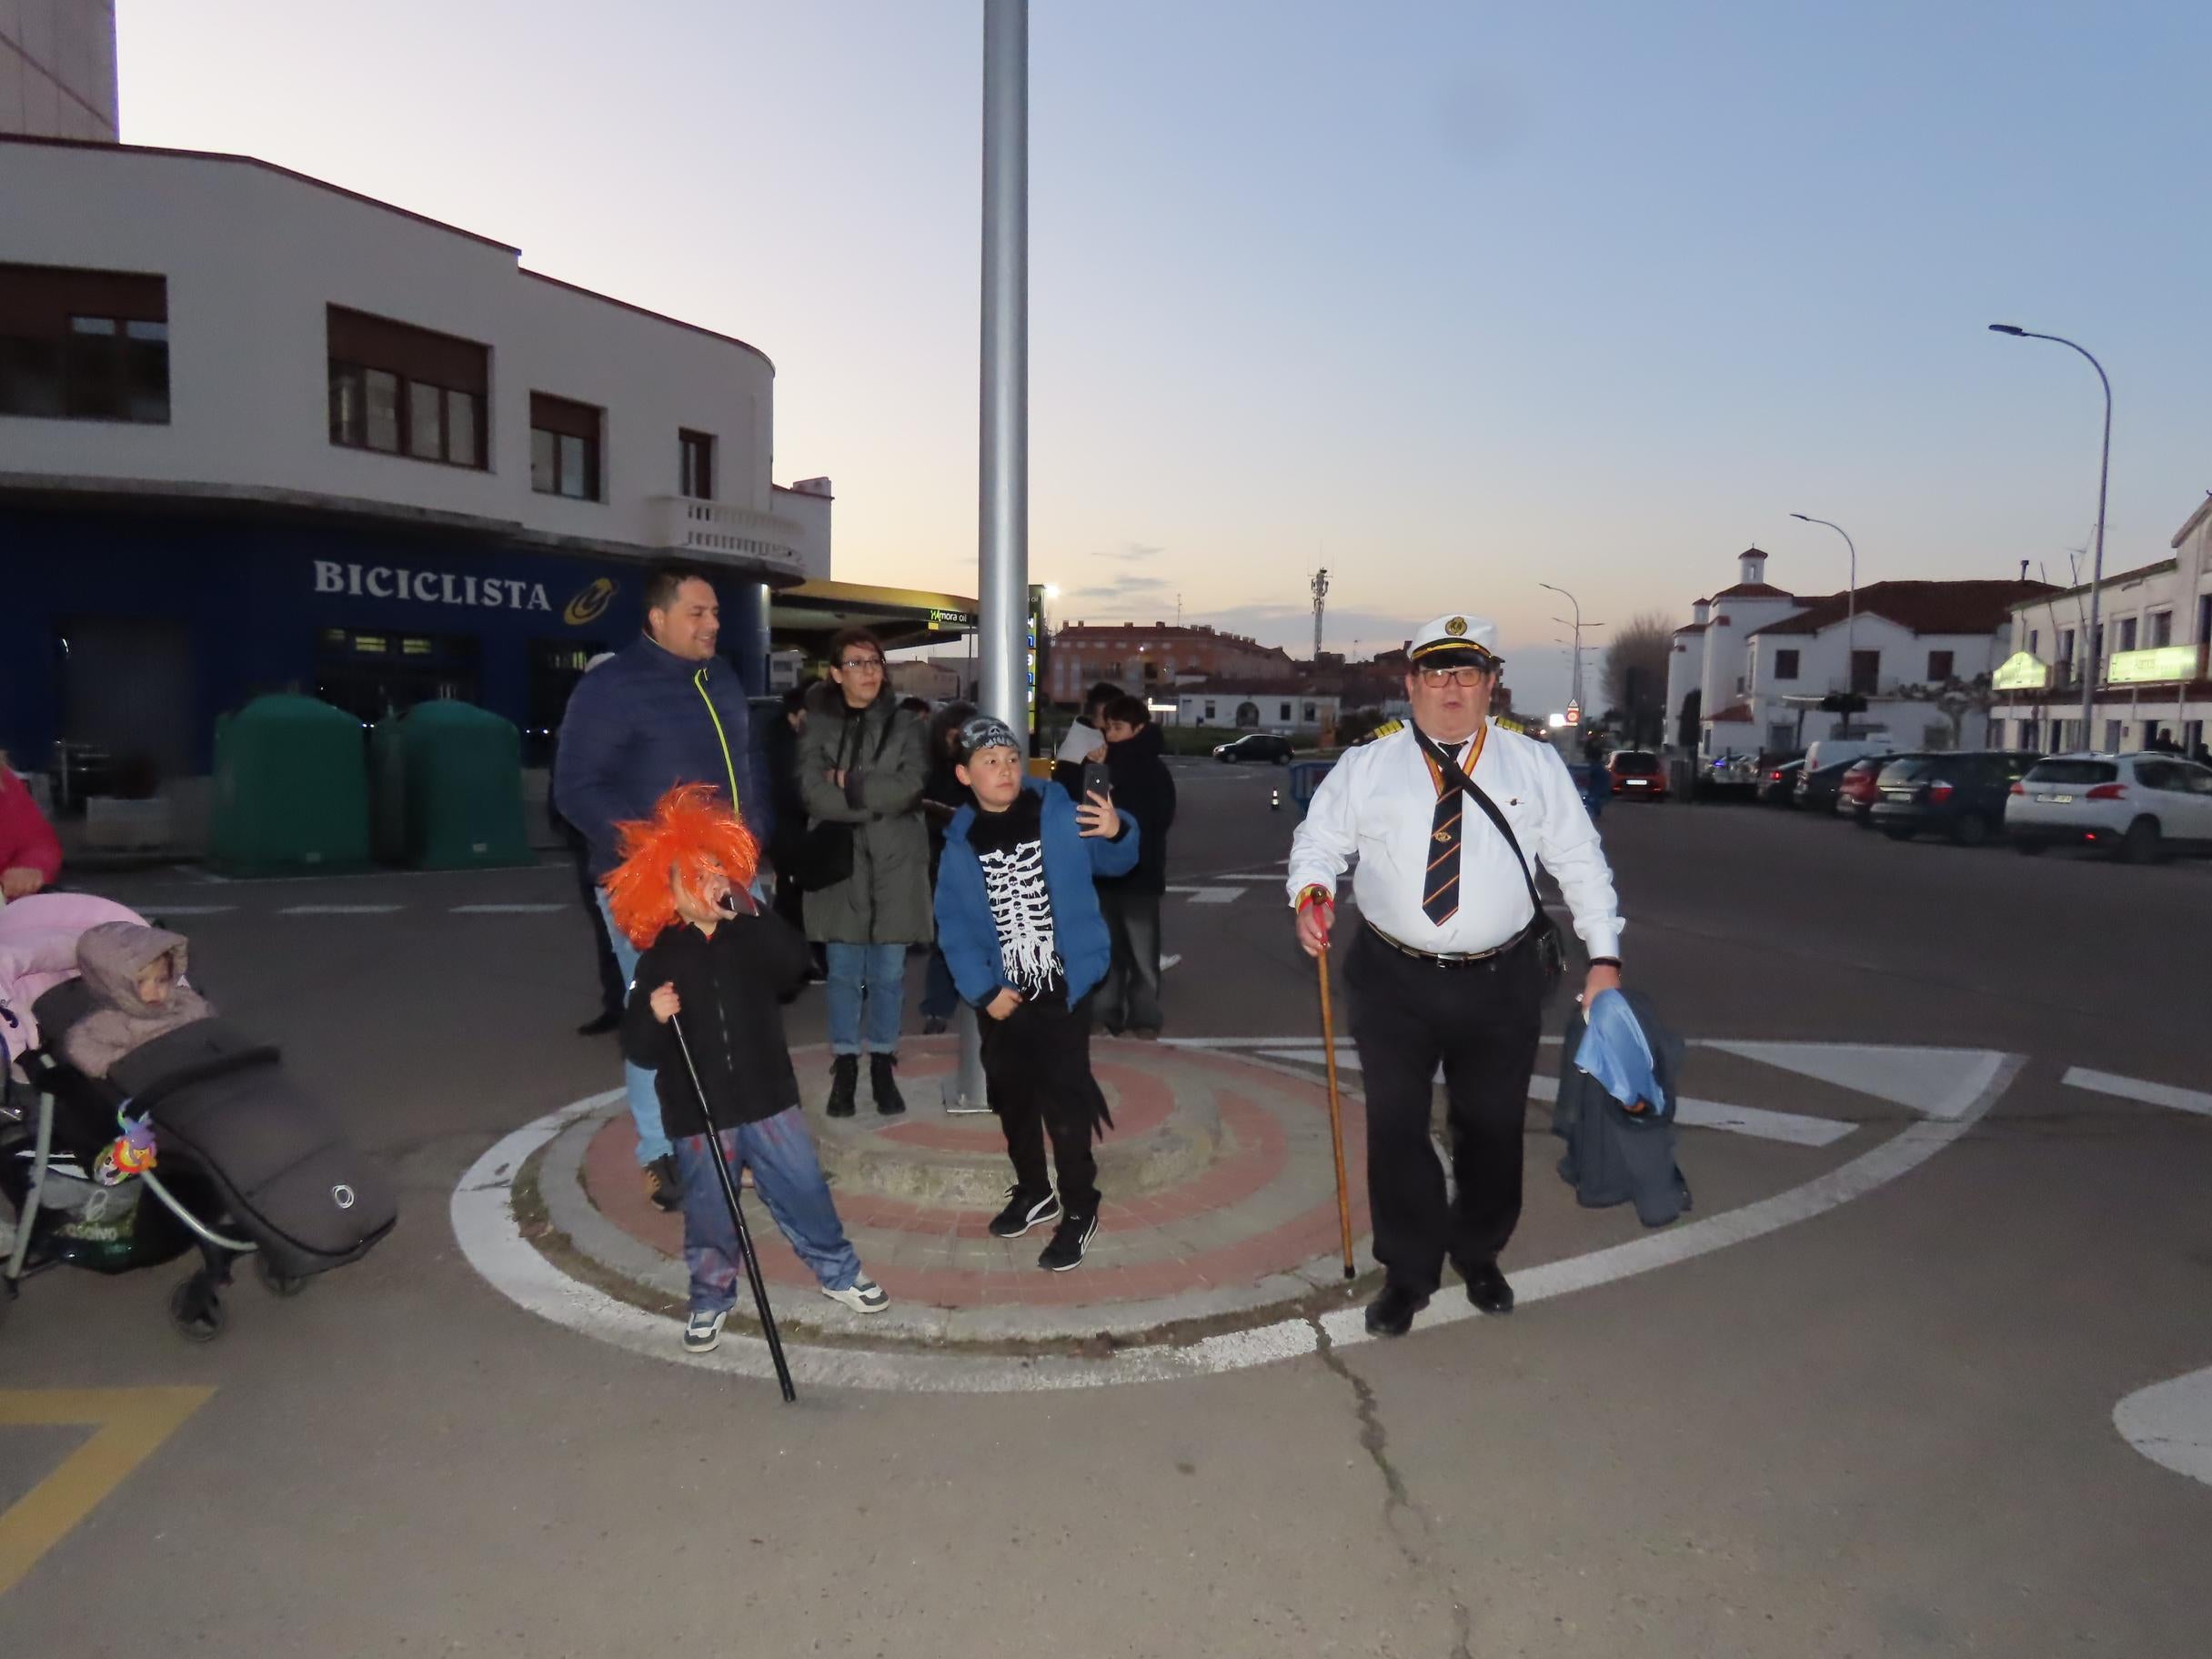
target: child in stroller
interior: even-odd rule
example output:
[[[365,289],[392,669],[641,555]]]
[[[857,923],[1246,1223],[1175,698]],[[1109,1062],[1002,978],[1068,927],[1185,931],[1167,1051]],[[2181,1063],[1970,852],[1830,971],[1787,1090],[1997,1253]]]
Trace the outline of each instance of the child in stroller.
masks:
[[[154,941],[142,917],[102,900],[57,893],[20,900],[0,910],[0,1041],[6,1047],[7,1098],[0,1109],[0,1195],[15,1212],[13,1230],[0,1229],[0,1312],[31,1272],[64,1262],[110,1274],[160,1264],[196,1247],[202,1264],[172,1292],[170,1317],[186,1337],[210,1341],[224,1325],[223,1294],[236,1260],[250,1255],[265,1285],[280,1296],[297,1292],[309,1276],[359,1258],[391,1229],[397,1210],[387,1181],[348,1146],[332,1114],[285,1076],[276,1050],[252,1041],[210,1012],[187,984],[141,993],[136,968],[102,991],[77,971],[77,950],[90,940],[95,964],[122,962]],[[153,951],[181,980],[182,940]]]

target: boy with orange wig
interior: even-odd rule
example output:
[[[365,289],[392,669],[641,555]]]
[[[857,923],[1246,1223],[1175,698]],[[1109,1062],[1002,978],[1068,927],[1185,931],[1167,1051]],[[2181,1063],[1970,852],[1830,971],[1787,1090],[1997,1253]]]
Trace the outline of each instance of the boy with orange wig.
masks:
[[[603,879],[615,924],[642,950],[624,1015],[621,1040],[627,1058],[654,1071],[664,1131],[674,1146],[680,1182],[690,1309],[683,1345],[693,1353],[711,1351],[737,1295],[740,1248],[713,1164],[706,1112],[692,1081],[694,1068],[732,1173],[749,1167],[759,1195],[801,1261],[815,1273],[824,1294],[860,1313],[881,1312],[889,1297],[864,1272],[838,1217],[802,1114],[779,1005],[803,981],[809,960],[806,942],[787,921],[755,904],[749,891],[759,852],[750,832],[708,787],[690,784],[665,794],[651,819],[618,826],[623,862]],[[679,1020],[691,1064],[687,1066],[672,1023]]]

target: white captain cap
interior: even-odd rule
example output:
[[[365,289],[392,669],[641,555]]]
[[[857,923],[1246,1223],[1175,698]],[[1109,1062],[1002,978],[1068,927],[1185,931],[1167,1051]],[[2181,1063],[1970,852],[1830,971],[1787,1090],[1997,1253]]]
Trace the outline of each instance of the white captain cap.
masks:
[[[1407,649],[1410,661],[1426,667],[1468,666],[1493,667],[1503,661],[1496,649],[1497,628],[1490,618],[1464,613],[1449,613],[1432,619],[1418,629]]]

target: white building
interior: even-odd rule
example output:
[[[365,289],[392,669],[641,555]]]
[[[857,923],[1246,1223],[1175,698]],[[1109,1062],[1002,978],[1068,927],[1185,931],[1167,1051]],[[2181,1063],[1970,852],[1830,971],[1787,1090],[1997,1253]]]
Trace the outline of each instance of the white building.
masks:
[[[2090,585],[2047,593],[2013,606],[2008,657],[1996,674],[2009,737],[2018,747],[2063,751],[2090,747],[2115,753],[2141,749],[2161,736],[2192,753],[2207,741],[2212,705],[2212,499],[2207,498],[2172,537],[2170,558],[2106,577],[2099,591],[2096,638],[2087,650],[2081,644],[2089,628]],[[2089,734],[2081,731],[2082,659],[2093,659],[2100,667]]]
[[[2048,591],[2046,584],[2016,581],[1888,581],[1868,584],[1852,594],[1798,597],[1765,581],[1765,555],[1755,548],[1739,556],[1739,582],[1694,605],[1693,621],[1675,631],[1667,690],[1671,737],[1690,719],[1705,757],[1800,749],[1815,739],[1859,731],[1886,735],[1901,749],[1976,747],[1997,740],[1994,721],[1972,712],[1956,722],[1925,693],[1955,680],[1966,686],[1992,674],[2004,657],[2013,602]],[[1855,717],[1821,705],[1846,692],[1865,699],[1866,708]]]
[[[1186,727],[1212,727],[1268,731],[1283,734],[1312,732],[1337,724],[1340,698],[1333,694],[1316,694],[1288,686],[1241,686],[1230,681],[1209,687],[1180,687],[1155,694],[1153,706],[1158,709],[1172,699],[1174,711],[1170,723]]]
[[[167,772],[205,769],[215,717],[257,691],[297,685],[365,715],[438,694],[468,698],[541,733],[554,725],[583,659],[635,634],[645,561],[671,552],[710,566],[723,592],[725,650],[755,678],[766,658],[769,589],[829,575],[830,500],[826,481],[771,486],[774,366],[755,346],[523,269],[516,248],[252,158],[35,138],[0,139],[0,530],[12,599],[0,612],[0,660],[54,669],[9,676],[0,743],[36,765],[56,738],[144,752]]]
[[[115,0],[0,0],[0,134],[113,142],[118,137]]]

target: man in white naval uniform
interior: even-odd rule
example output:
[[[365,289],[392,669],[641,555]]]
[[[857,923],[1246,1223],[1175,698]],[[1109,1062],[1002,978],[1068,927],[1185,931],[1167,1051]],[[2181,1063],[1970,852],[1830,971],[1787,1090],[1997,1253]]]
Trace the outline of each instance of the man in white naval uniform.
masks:
[[[1503,668],[1489,619],[1456,613],[1428,622],[1409,646],[1410,724],[1392,723],[1345,753],[1321,785],[1294,839],[1287,882],[1302,946],[1316,957],[1329,949],[1338,880],[1356,856],[1357,922],[1343,971],[1366,1096],[1369,1194],[1375,1251],[1387,1282],[1365,1315],[1370,1332],[1402,1335],[1439,1287],[1447,1257],[1460,1270],[1473,1304],[1488,1314],[1511,1312],[1513,1295],[1497,1263],[1522,1210],[1523,1115],[1543,1021],[1543,914],[1532,896],[1534,861],[1557,879],[1589,956],[1584,998],[1620,985],[1620,919],[1611,874],[1586,807],[1555,750],[1492,722],[1489,709]],[[1432,1080],[1441,1061],[1446,1084],[1457,1203],[1451,1204],[1430,1137]],[[1517,850],[1453,776],[1473,782],[1510,825]]]

